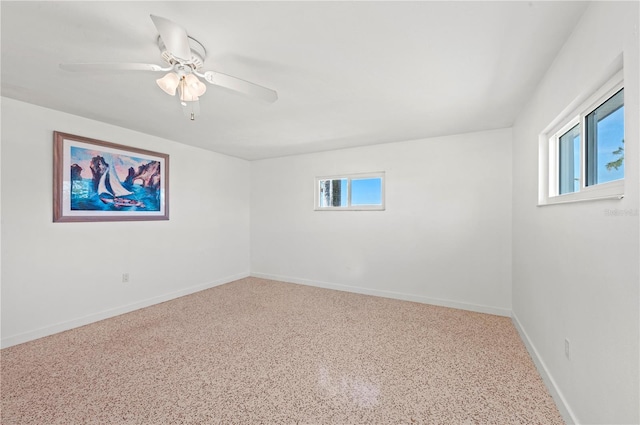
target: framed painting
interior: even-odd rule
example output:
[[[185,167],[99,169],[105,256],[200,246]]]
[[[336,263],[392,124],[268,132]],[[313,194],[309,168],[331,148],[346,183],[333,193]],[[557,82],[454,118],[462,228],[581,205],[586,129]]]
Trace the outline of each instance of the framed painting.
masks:
[[[161,220],[169,220],[169,155],[98,140],[54,131],[53,222]]]

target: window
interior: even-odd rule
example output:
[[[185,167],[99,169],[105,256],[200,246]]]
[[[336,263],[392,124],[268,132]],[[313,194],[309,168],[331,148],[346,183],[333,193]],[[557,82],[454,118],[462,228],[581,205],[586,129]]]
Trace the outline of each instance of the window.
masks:
[[[384,172],[378,172],[376,173],[359,174],[324,177],[319,177],[315,179],[315,210],[384,210]]]
[[[540,204],[548,204],[617,197],[622,197],[624,190],[624,92],[621,70],[606,83],[564,119],[557,119],[555,125],[548,126],[551,130],[541,135],[541,156],[543,163],[541,169],[541,183]]]
[[[575,192],[579,191],[580,177],[580,134],[579,125],[575,125],[560,137],[558,142],[559,146],[559,194]]]
[[[587,159],[586,174],[586,185],[590,186],[624,178],[624,115],[623,88],[585,117]]]
[[[324,179],[319,181],[319,188],[320,192],[319,203],[319,208],[336,207],[344,207],[348,206],[348,201],[347,197],[348,191],[347,187],[348,179],[344,178],[340,178],[336,179]]]

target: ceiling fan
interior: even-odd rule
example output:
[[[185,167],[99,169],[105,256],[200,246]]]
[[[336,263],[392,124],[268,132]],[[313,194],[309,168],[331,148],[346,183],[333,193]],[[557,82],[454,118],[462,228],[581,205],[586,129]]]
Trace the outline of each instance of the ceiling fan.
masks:
[[[161,56],[166,66],[144,63],[64,63],[59,65],[61,69],[74,72],[125,71],[139,71],[168,72],[163,77],[156,80],[159,87],[169,95],[175,96],[177,91],[183,107],[190,107],[190,119],[193,121],[197,110],[199,97],[205,93],[207,87],[197,78],[200,77],[210,84],[220,86],[268,102],[275,102],[278,97],[276,91],[244,80],[236,77],[213,71],[202,71],[206,55],[206,51],[203,45],[195,39],[189,36],[184,28],[166,18],[150,15],[153,22],[159,34],[157,41]]]

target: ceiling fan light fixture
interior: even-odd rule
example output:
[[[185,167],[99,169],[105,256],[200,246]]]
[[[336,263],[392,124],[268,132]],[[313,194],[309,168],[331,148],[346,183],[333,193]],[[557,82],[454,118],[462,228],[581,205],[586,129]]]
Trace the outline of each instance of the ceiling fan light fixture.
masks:
[[[172,72],[168,72],[165,76],[161,78],[156,80],[157,84],[163,91],[172,96],[175,96],[176,90],[180,84],[181,80],[178,75]]]
[[[200,81],[194,74],[190,74],[185,76],[185,83],[189,88],[196,96],[200,96],[205,93],[207,88],[205,84]]]
[[[187,102],[194,102],[199,100],[199,97],[191,90],[190,90],[188,86],[184,84],[180,84],[180,99],[183,104]]]
[[[183,102],[193,102],[198,101],[200,96],[206,92],[206,87],[197,77],[192,74],[190,74],[182,78],[180,82],[179,88],[180,92],[180,100]]]

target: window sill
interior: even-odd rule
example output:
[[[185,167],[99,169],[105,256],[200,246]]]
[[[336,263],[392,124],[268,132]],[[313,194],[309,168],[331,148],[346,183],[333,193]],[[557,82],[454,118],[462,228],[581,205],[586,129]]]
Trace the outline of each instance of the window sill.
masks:
[[[550,197],[540,200],[538,204],[539,207],[560,204],[606,200],[620,200],[624,198],[624,180],[619,180],[586,188],[579,192],[572,193]]]
[[[536,206],[541,207],[560,204],[574,203],[607,200],[620,200],[624,198],[624,194],[617,194],[619,195],[614,195],[599,197],[588,198],[572,199],[565,199],[563,198],[559,199],[555,198],[551,199],[546,203],[540,203]]]

